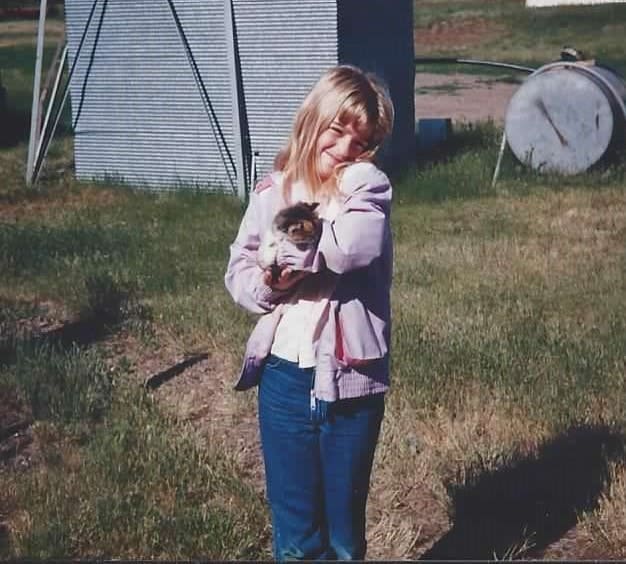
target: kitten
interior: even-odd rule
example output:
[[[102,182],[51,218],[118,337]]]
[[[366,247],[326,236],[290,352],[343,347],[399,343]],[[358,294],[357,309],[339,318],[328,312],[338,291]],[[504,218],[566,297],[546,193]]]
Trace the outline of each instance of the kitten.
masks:
[[[302,250],[309,248],[315,244],[319,231],[320,219],[316,211],[319,203],[312,203],[298,202],[279,211],[274,218],[271,228],[267,231],[262,240],[258,252],[258,262],[262,269],[271,269],[273,282],[277,280],[280,274],[280,266],[276,263],[277,258],[278,244],[286,239]]]

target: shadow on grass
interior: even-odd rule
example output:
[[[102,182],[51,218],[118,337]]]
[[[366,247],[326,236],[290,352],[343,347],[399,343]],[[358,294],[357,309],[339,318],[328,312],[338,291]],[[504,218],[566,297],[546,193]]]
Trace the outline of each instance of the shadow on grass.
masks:
[[[626,437],[607,427],[578,426],[573,428],[544,444],[534,458],[520,460],[503,469],[478,475],[467,483],[450,491],[454,515],[454,526],[420,558],[427,560],[473,559],[482,560],[521,557],[541,557],[541,552],[576,524],[578,515],[595,508],[609,478],[609,463],[623,457]]]
[[[9,528],[8,523],[4,522],[0,522],[0,558],[8,558],[9,554],[9,546],[10,548],[9,539]]]
[[[24,346],[29,349],[37,346],[50,345],[67,350],[74,346],[84,347],[102,340],[116,329],[117,321],[104,316],[90,315],[82,319],[68,322],[57,328],[50,330],[28,334],[23,336],[9,335],[0,341],[0,366],[13,364],[17,358],[19,345]]]
[[[0,128],[0,148],[10,148],[22,142],[28,141],[30,128],[30,113],[24,110],[13,109],[11,108],[3,110],[0,106],[0,122],[2,125]]]
[[[27,327],[20,331],[16,329],[16,324],[10,321],[2,323],[0,318],[0,366],[16,363],[20,347],[30,349],[45,345],[68,350],[75,346],[85,347],[102,340],[114,332],[126,321],[134,317],[149,319],[149,312],[135,303],[132,290],[120,284],[108,275],[89,276],[85,281],[87,296],[87,303],[75,320],[66,322],[59,327],[49,330],[34,330]]]
[[[145,380],[144,385],[147,389],[154,390],[175,377],[181,374],[188,368],[204,360],[208,359],[208,353],[202,353],[191,356],[180,362],[175,364],[169,368],[160,372],[154,374],[150,376]]]

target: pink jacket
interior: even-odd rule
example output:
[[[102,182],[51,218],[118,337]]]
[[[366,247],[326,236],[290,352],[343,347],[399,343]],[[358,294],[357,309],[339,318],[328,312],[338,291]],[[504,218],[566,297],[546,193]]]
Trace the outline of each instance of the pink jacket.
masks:
[[[310,260],[312,274],[299,283],[331,288],[331,297],[318,326],[319,339],[316,350],[315,393],[317,398],[330,401],[384,392],[389,388],[390,296],[392,266],[392,240],[390,226],[391,185],[386,175],[373,164],[364,162],[350,165],[343,173],[339,188],[344,199],[340,211],[333,221],[323,221],[321,234],[317,248]],[[256,256],[262,234],[269,228],[275,214],[284,204],[279,183],[280,173],[274,173],[252,193],[236,239],[230,248],[230,257],[225,278],[226,287],[236,302],[251,312],[262,314],[247,343],[243,367],[235,389],[244,390],[257,385],[284,308],[292,290],[286,292],[274,291],[262,282],[262,269],[257,265]]]

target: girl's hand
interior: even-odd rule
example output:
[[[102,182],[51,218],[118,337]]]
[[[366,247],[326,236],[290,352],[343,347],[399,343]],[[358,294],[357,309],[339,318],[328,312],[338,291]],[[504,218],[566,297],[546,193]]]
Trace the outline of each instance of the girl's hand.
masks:
[[[281,269],[278,280],[273,280],[271,269],[266,269],[263,274],[263,282],[274,290],[283,291],[287,290],[308,275],[309,273],[305,271],[295,271],[288,267]]]

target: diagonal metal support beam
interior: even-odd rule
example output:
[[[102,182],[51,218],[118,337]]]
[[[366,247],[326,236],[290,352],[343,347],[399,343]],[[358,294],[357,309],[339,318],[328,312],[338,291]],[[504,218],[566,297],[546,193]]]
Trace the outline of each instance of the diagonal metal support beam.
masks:
[[[66,81],[60,103],[56,109],[53,124],[49,130],[43,130],[41,139],[36,143],[37,149],[33,148],[33,158],[32,169],[29,176],[28,166],[26,181],[28,185],[34,185],[37,181],[48,151],[49,145],[54,136],[59,121],[68,96],[70,84],[76,68],[86,37],[94,15],[98,0],[94,0],[80,41]],[[62,67],[61,65],[58,72],[62,73]],[[51,104],[55,101],[51,99]],[[30,149],[29,151],[29,160],[30,158]],[[35,159],[35,153],[37,158]]]
[[[233,192],[237,192],[236,178],[234,178],[230,168],[237,176],[237,168],[227,143],[206,87],[185,32],[173,2],[173,0],[167,0],[169,7],[183,45],[196,83],[200,91],[202,100],[209,118],[209,122],[216,140],[216,143],[230,183]]]
[[[33,85],[31,117],[30,132],[26,172],[26,185],[32,186],[35,157],[35,151],[39,142],[40,130],[40,107],[41,74],[42,70],[43,48],[45,33],[45,26],[47,6],[47,0],[40,0],[36,56]]]

